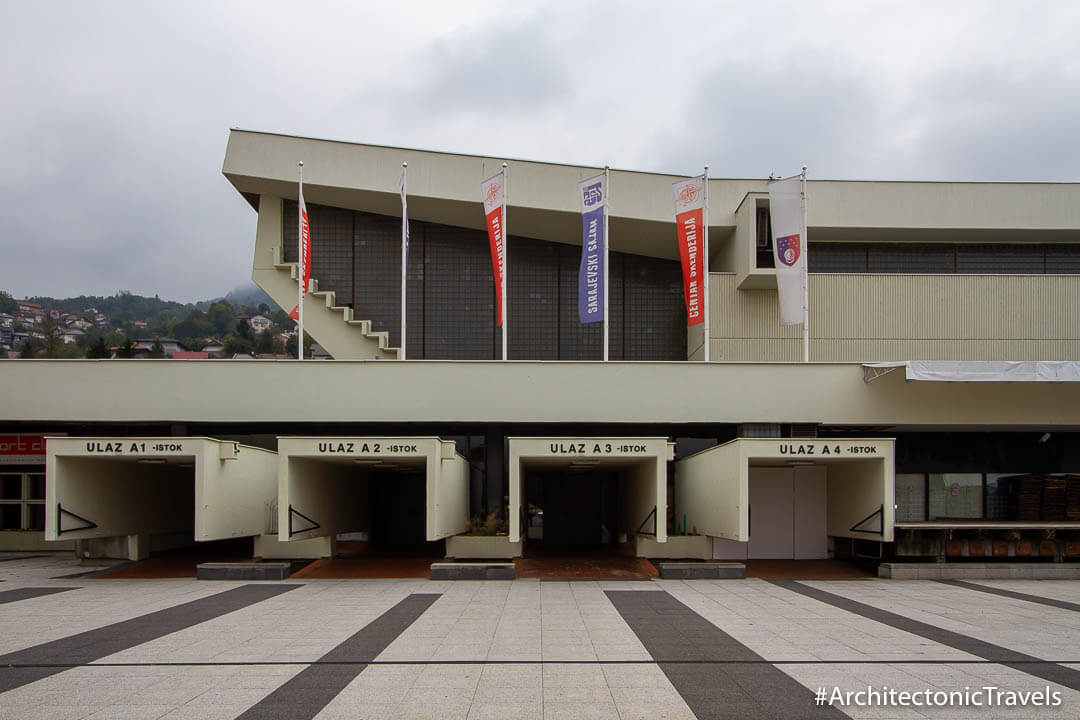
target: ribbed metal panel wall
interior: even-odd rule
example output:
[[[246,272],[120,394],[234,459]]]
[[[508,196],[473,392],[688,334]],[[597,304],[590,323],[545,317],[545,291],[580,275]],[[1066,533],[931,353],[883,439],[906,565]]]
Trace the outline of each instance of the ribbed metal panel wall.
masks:
[[[949,360],[1063,360],[1080,358],[1080,276],[930,275],[810,275],[811,304],[811,359],[821,361],[864,361],[918,359]],[[781,327],[778,319],[777,296],[774,290],[737,291],[734,274],[713,275],[711,282],[713,330],[712,357],[718,360],[798,361],[802,359],[801,326]]]

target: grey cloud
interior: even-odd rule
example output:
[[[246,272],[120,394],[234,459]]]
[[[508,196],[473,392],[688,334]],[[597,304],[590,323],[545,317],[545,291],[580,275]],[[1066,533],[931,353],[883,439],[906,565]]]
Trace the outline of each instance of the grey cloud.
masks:
[[[559,37],[559,21],[552,14],[536,13],[524,19],[479,27],[468,33],[438,40],[410,62],[411,72],[395,77],[395,82],[364,94],[363,102],[382,106],[399,116],[402,121],[419,125],[437,123],[441,115],[475,115],[480,119],[486,112],[495,121],[504,121],[509,117],[545,112],[566,102],[576,81],[570,66],[571,58]],[[477,127],[477,133],[482,135],[483,127]]]
[[[792,64],[770,63],[766,66],[733,63],[709,72],[689,94],[693,98],[680,113],[684,123],[652,141],[657,149],[655,163],[689,174],[697,173],[702,164],[710,164],[710,173],[719,177],[764,177],[773,172],[783,175],[797,173],[801,164],[809,164],[817,177],[830,173],[850,174],[852,168],[863,163],[864,150],[878,142],[885,129],[879,127],[873,88],[861,77],[840,67],[824,73],[806,72],[792,57]]]
[[[930,177],[1011,181],[1077,181],[1080,177],[1080,141],[1077,137],[1077,128],[1080,124],[1080,74],[1056,65],[1003,72],[984,68],[957,71],[926,83],[913,110],[926,119],[917,142],[917,148],[907,160],[908,173],[918,171]]]

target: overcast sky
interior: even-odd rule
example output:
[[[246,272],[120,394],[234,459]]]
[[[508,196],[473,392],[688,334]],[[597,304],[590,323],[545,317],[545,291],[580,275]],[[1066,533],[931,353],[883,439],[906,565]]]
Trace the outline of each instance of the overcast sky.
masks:
[[[16,295],[113,294],[121,290],[190,302],[217,296],[249,281],[256,214],[220,174],[229,127],[387,145],[691,174],[707,163],[714,177],[763,177],[808,165],[810,178],[1080,181],[1080,2],[678,2],[401,2],[7,2],[0,65],[3,229],[0,233],[0,288]]]

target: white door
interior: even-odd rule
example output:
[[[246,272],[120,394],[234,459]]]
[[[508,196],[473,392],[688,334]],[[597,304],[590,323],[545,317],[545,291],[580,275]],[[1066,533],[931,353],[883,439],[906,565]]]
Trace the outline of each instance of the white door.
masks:
[[[752,559],[790,559],[794,557],[794,472],[792,468],[766,468],[750,467],[749,472],[749,521],[750,527],[748,557]]]
[[[826,476],[827,468],[822,466],[793,467],[794,478],[793,491],[795,512],[793,517],[794,537],[793,558],[798,559],[824,559],[828,557],[826,520],[827,514]]]

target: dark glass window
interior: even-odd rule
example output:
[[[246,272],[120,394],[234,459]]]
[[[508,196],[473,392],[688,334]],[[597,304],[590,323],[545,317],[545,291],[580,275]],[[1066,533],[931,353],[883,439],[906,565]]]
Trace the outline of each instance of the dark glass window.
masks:
[[[896,473],[895,478],[895,500],[896,504],[895,517],[897,522],[926,520],[927,479],[923,473]]]
[[[873,243],[857,242],[847,243],[811,242],[808,257],[810,273],[912,273],[933,274],[956,273],[979,274],[1080,274],[1080,245],[1071,244],[937,243]]]
[[[967,473],[897,473],[895,477],[896,501],[896,518],[897,522],[929,520],[966,520],[1053,521],[1080,520],[1080,475],[1057,473],[1046,474],[1030,473]]]
[[[348,261],[356,281],[353,304],[355,318],[371,320],[373,331],[385,331],[389,333],[390,347],[400,347],[400,283],[401,261],[401,219],[364,214],[361,221],[355,223],[349,243],[351,252]],[[318,246],[320,252],[325,240],[320,236]],[[313,258],[318,254],[313,247]]]
[[[770,212],[768,207],[761,207],[756,209],[756,236],[755,240],[756,252],[756,268],[775,268],[775,259],[773,249]]]
[[[22,499],[22,474],[5,474],[0,477],[0,499],[7,500],[18,500]]]
[[[22,504],[6,504],[0,506],[0,530],[17,530],[21,529],[21,522]]]
[[[972,274],[1041,274],[1045,272],[1045,265],[1044,261],[1045,247],[1041,246],[998,244],[973,244],[957,246],[957,272]]]
[[[27,477],[29,481],[28,486],[29,493],[26,499],[39,500],[45,499],[45,474],[32,474]]]
[[[27,504],[28,518],[28,525],[27,529],[41,531],[45,530],[45,517],[43,504]]]
[[[864,244],[844,243],[811,243],[808,253],[809,272],[816,273],[863,273],[868,272],[867,258],[867,248]]]
[[[986,519],[1003,520],[1014,519],[1011,507],[1011,487],[1016,476],[1012,475],[995,473],[988,473],[986,477],[985,496],[984,506]]]
[[[1072,245],[1050,245],[1046,247],[1045,262],[1045,272],[1049,274],[1080,274],[1080,252],[1077,251],[1077,247]]]
[[[501,330],[495,326],[495,295],[487,232],[416,221],[410,222],[410,255],[408,265],[408,357],[435,359],[501,359]],[[581,247],[512,236],[508,240],[508,321],[510,357],[516,359],[600,360],[602,356],[602,324],[580,325],[577,312],[578,271]],[[352,305],[357,320],[370,320],[374,330],[389,332],[391,346],[400,346],[400,218],[307,205],[312,229],[312,271],[320,290],[335,289],[337,305]],[[679,262],[617,253],[610,253],[610,359],[686,360],[686,323]],[[284,202],[284,260],[296,261],[296,202]]]
[[[512,238],[508,251],[510,273],[508,278],[509,346],[511,359],[558,360],[559,348],[559,251],[555,244],[522,238]]]
[[[954,249],[949,245],[903,244],[890,244],[870,247],[867,254],[867,265],[869,273],[919,273],[930,274],[951,273],[955,272],[955,262]]]

